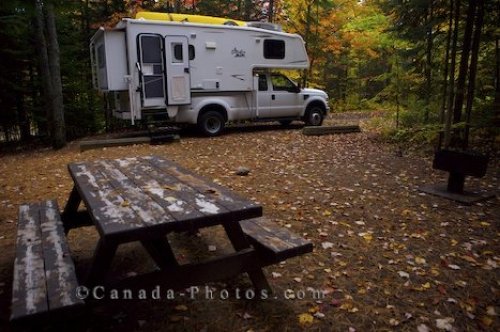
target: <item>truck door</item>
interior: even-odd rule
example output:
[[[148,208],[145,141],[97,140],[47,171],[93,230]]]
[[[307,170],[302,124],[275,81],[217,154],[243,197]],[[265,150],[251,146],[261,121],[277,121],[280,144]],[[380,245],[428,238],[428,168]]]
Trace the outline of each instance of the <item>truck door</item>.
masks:
[[[294,117],[299,116],[302,108],[302,103],[301,98],[294,83],[285,76],[280,74],[270,74],[270,79],[267,81],[269,86],[267,91],[259,91],[259,106],[262,105],[262,109],[259,109],[259,118],[271,118]]]
[[[152,34],[141,34],[138,36],[139,58],[139,65],[140,82],[142,93],[141,95],[143,107],[165,107],[165,81],[163,59],[163,40],[160,35]]]
[[[190,70],[189,65],[190,55],[189,51],[188,38],[184,36],[165,36],[165,57],[166,65],[167,87],[167,105],[185,105],[191,103],[190,82]]]

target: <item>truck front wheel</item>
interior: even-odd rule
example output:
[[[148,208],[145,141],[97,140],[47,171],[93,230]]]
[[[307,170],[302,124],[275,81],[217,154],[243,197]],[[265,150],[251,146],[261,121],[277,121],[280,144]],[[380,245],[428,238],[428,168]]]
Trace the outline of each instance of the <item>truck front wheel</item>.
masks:
[[[324,109],[320,106],[314,105],[309,108],[308,108],[304,117],[304,121],[307,126],[321,126],[324,118]]]
[[[198,127],[204,135],[209,136],[216,136],[220,134],[223,130],[225,126],[225,121],[223,116],[220,112],[216,111],[207,111],[201,115],[198,119],[198,124],[197,122]]]

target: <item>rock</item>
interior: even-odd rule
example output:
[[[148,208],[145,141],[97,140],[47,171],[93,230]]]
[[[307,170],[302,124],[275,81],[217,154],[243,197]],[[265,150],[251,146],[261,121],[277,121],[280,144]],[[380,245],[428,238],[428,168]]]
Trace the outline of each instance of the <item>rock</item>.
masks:
[[[249,174],[250,173],[250,169],[249,168],[240,166],[241,167],[238,167],[235,173],[237,175],[241,176],[245,176]]]

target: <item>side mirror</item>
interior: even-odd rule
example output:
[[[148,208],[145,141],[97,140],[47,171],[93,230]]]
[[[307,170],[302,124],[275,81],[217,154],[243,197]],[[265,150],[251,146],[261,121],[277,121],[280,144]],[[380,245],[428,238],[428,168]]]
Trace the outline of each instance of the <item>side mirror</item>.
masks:
[[[301,83],[298,83],[296,87],[296,93],[300,93],[302,90],[302,88]]]

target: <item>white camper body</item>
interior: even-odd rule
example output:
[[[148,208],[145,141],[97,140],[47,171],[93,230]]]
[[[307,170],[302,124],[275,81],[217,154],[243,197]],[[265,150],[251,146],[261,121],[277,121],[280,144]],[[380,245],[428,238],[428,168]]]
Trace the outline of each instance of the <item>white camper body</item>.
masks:
[[[322,102],[324,114],[328,108],[326,94],[318,90],[303,91],[295,88],[293,84],[287,88],[293,96],[286,103],[296,103],[296,111],[289,113],[283,111],[272,114],[268,112],[271,101],[276,101],[276,94],[269,101],[263,92],[263,81],[271,80],[270,69],[307,69],[309,64],[303,41],[299,35],[250,27],[230,26],[158,21],[139,19],[123,19],[113,30],[99,29],[91,40],[91,56],[94,85],[98,89],[114,96],[113,115],[136,122],[150,115],[161,115],[172,122],[200,124],[200,117],[208,110],[220,112],[224,122],[236,120],[252,120],[268,118],[304,118],[308,103],[317,99]],[[266,83],[269,89],[273,82]]]

